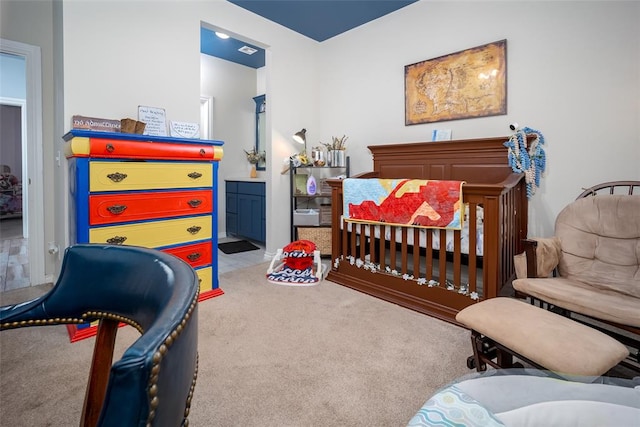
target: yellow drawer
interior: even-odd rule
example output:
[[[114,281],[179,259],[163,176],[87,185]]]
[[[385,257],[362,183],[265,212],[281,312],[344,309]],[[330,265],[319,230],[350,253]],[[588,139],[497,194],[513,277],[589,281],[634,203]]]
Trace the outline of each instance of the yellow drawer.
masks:
[[[134,224],[89,229],[89,243],[103,243],[129,245],[149,247],[154,248],[212,238],[212,216],[203,216]]]
[[[200,286],[199,288],[200,294],[212,290],[212,267],[208,267],[200,269],[195,270],[200,280]]]
[[[90,192],[177,188],[208,187],[213,186],[213,165],[209,163],[141,162],[101,162],[95,161],[90,163]]]

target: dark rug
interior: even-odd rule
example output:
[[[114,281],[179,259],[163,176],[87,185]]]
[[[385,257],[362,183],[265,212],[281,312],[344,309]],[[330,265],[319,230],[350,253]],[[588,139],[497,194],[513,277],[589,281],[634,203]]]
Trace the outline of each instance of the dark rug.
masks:
[[[245,240],[229,242],[218,244],[219,249],[226,254],[231,254],[260,249],[259,247]]]

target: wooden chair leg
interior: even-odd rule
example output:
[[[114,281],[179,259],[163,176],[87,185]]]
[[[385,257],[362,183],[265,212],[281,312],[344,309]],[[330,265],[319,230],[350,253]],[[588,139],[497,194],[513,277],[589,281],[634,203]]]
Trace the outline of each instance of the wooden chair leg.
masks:
[[[483,352],[483,341],[480,334],[474,330],[472,330],[471,337],[473,352],[473,356],[475,361],[476,369],[479,372],[486,371],[486,365],[482,356]]]
[[[93,355],[84,402],[82,415],[80,423],[80,427],[95,427],[102,409],[102,405],[106,394],[110,371],[112,365],[116,335],[119,324],[118,321],[107,319],[100,319],[95,342]]]
[[[502,349],[498,348],[497,351],[497,359],[496,363],[502,368],[512,368],[513,366],[513,355],[510,353]]]

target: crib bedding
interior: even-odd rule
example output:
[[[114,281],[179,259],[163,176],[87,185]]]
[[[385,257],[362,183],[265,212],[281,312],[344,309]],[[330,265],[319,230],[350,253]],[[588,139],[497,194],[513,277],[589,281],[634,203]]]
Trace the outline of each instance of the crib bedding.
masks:
[[[429,398],[409,422],[407,427],[418,427],[438,425],[445,426],[463,425],[468,427],[505,426],[563,426],[567,425],[594,426],[613,425],[626,426],[636,425],[640,419],[640,385],[632,381],[615,378],[602,378],[596,383],[582,382],[579,378],[575,380],[565,380],[547,376],[541,371],[527,369],[521,370],[489,371],[479,374],[473,374],[445,387]]]
[[[454,230],[426,229],[419,229],[419,247],[423,248],[427,248],[427,233],[432,233],[431,246],[433,250],[440,250],[440,233],[446,233],[446,243],[445,250],[449,252],[453,252],[456,239]],[[483,255],[484,242],[483,239],[484,235],[482,226],[483,222],[483,210],[482,206],[477,206],[476,211],[476,238],[475,253],[478,257]],[[468,203],[465,207],[465,214],[460,233],[461,254],[469,255],[469,234]],[[398,226],[384,226],[384,241],[391,241],[392,229],[395,230],[395,242],[399,243],[401,240],[402,227]],[[378,239],[382,238],[380,233],[381,227],[376,225],[362,227],[366,236],[369,237],[373,228],[374,232],[374,237]],[[351,232],[355,227],[356,233],[360,233],[361,228],[358,223],[346,222],[348,231]],[[413,228],[407,234],[407,244],[410,246],[415,246]],[[342,220],[342,224],[346,223]]]
[[[438,180],[355,178],[348,178],[343,181],[344,213],[346,221],[432,228],[460,229],[462,225],[462,213],[463,209],[462,194],[462,181]]]

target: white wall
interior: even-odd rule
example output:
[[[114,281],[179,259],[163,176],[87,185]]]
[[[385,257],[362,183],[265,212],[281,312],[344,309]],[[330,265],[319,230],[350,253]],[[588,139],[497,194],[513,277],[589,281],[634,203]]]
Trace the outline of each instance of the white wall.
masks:
[[[267,126],[272,130],[266,141],[271,150],[267,154],[267,164],[278,163],[278,167],[267,169],[267,251],[272,254],[289,241],[288,225],[290,216],[281,214],[282,206],[289,206],[288,187],[288,177],[280,174],[282,159],[295,151],[291,135],[302,127],[318,128],[316,110],[306,103],[300,104],[298,94],[304,94],[307,100],[315,100],[315,50],[317,43],[225,1],[153,1],[117,2],[94,0],[92,1],[64,1],[65,123],[69,123],[72,115],[79,114],[109,118],[135,117],[138,104],[165,107],[170,120],[199,122],[200,90],[200,21],[221,29],[233,36],[254,40],[267,48],[266,62]],[[225,156],[223,164],[233,161]]]
[[[331,136],[349,135],[348,153],[352,158],[352,173],[371,170],[372,162],[367,145],[401,142],[429,141],[432,129],[452,129],[454,139],[509,135],[508,123],[515,122],[540,130],[546,138],[547,172],[537,193],[530,202],[530,235],[550,235],[557,212],[587,187],[608,180],[640,179],[640,2],[463,2],[421,1],[320,44],[318,63],[320,73],[318,99],[321,116],[320,139],[329,141]],[[507,39],[508,115],[408,126],[404,126],[404,66],[502,39]]]
[[[0,37],[4,39],[40,47],[42,106],[38,123],[29,123],[32,134],[30,138],[38,139],[35,135],[41,129],[42,139],[34,144],[38,146],[28,155],[34,164],[41,165],[41,170],[29,171],[29,177],[34,185],[42,186],[37,192],[32,186],[30,198],[40,194],[41,203],[32,200],[29,208],[43,204],[45,209],[41,224],[37,225],[37,233],[43,236],[39,240],[46,242],[55,241],[55,226],[53,210],[48,208],[55,206],[57,198],[54,191],[55,145],[60,136],[54,130],[54,58],[53,35],[54,27],[53,4],[51,0],[28,1],[12,0],[1,0],[0,5]],[[44,265],[44,272],[35,272],[47,279],[51,277],[55,269],[57,256],[48,254],[45,247],[32,241],[29,250],[31,261]],[[36,235],[36,227],[30,227],[30,236]],[[30,211],[30,222],[37,216]],[[37,256],[32,252],[42,251]],[[27,105],[28,110],[36,107]],[[43,268],[38,266],[38,270]]]
[[[212,126],[213,138],[224,141],[224,159],[220,162],[219,173],[220,190],[217,195],[218,203],[218,228],[219,234],[224,234],[226,229],[225,215],[226,205],[226,199],[224,189],[225,179],[236,178],[248,178],[250,171],[250,165],[247,161],[244,150],[250,151],[255,145],[255,103],[252,98],[256,95],[257,73],[255,69],[207,55],[201,54],[201,89],[202,95],[214,97]]]
[[[61,16],[52,18],[52,0],[26,2],[2,0],[2,37],[43,47],[43,105],[45,206],[56,216],[45,215],[45,240],[53,240],[54,231],[67,229],[66,193],[54,190],[55,150],[62,149],[60,126],[67,132],[72,114],[119,118],[135,115],[139,104],[165,107],[171,120],[199,121],[200,77],[199,29],[201,21],[255,41],[267,48],[263,90],[267,95],[268,154],[267,187],[267,250],[273,253],[289,241],[289,215],[282,215],[289,207],[288,175],[280,175],[283,160],[297,150],[290,136],[302,127],[307,127],[310,147],[346,133],[354,172],[368,170],[372,164],[366,145],[428,140],[432,128],[451,128],[455,139],[509,134],[508,123],[515,121],[541,130],[547,138],[548,172],[531,204],[531,235],[548,234],[558,210],[579,193],[581,187],[616,179],[640,179],[640,28],[640,4],[636,2],[457,2],[421,1],[320,44],[225,1],[160,1],[115,2],[103,0],[63,1]],[[404,65],[505,38],[508,42],[508,115],[404,127]],[[63,20],[63,56],[64,80],[56,82],[55,91],[64,94],[64,112],[53,111],[53,20]],[[54,133],[53,118],[59,116],[60,123]],[[47,274],[53,270],[51,259],[47,258]],[[67,188],[66,182],[57,182],[55,189]]]

